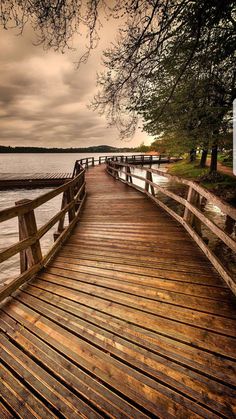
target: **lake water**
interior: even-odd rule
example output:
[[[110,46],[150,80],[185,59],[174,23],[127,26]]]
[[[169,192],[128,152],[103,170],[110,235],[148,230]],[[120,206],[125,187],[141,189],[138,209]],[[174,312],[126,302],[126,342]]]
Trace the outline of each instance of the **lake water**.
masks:
[[[114,155],[114,153],[100,153],[82,154],[70,153],[60,154],[1,154],[0,163],[0,173],[29,173],[72,172],[75,160],[80,158],[91,157],[97,157],[107,155]],[[15,189],[17,190],[0,191],[0,210],[15,205],[15,202],[25,198],[32,199],[50,190],[51,189],[35,189],[31,190]],[[16,218],[0,224],[0,250],[14,244],[18,241],[18,222]],[[61,194],[59,196],[36,209],[35,212],[38,228],[44,225],[55,213],[59,211],[61,204]],[[13,277],[19,274],[19,254],[0,264],[0,282],[10,281]],[[224,227],[225,218],[219,209],[213,205],[208,204],[205,209],[205,213],[218,225]],[[41,243],[43,253],[44,255],[53,243],[53,233],[56,231],[57,225],[42,238]],[[153,178],[154,182],[178,193],[178,189],[176,185],[171,184],[168,179],[154,174]],[[176,205],[173,201],[158,193],[158,198],[170,206]],[[216,239],[203,230],[204,235],[209,236],[212,249],[217,243]],[[146,176],[141,167],[138,167],[133,170],[141,176]],[[134,182],[143,187],[145,182],[138,180]],[[164,172],[167,168],[162,164],[160,167]],[[180,196],[184,192],[179,190]],[[153,169],[159,166],[152,165]],[[181,214],[181,209],[176,208]],[[125,153],[129,155],[132,153]]]

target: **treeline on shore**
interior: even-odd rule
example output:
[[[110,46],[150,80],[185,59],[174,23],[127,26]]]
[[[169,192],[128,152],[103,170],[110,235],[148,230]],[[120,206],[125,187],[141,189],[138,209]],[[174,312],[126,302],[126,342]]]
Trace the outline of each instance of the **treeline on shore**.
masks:
[[[113,153],[134,152],[138,150],[135,148],[118,148],[106,145],[97,146],[69,148],[61,148],[55,147],[57,148],[49,147],[51,148],[42,147],[16,146],[16,147],[0,145],[0,153]]]

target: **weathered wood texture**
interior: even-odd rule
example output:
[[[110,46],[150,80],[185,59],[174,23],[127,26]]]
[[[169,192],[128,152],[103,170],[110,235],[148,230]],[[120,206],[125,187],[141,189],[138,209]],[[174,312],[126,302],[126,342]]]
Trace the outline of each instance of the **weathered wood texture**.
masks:
[[[236,297],[236,282],[234,273],[229,271],[225,263],[220,260],[202,238],[202,223],[220,240],[220,244],[225,245],[236,254],[236,244],[235,237],[230,236],[233,232],[236,221],[236,209],[230,205],[225,203],[213,194],[195,182],[174,176],[156,169],[146,168],[142,170],[146,172],[145,178],[142,174],[134,174],[135,165],[117,162],[110,160],[107,163],[107,172],[115,178],[131,186],[135,189],[144,193],[158,205],[162,208],[183,226],[205,254],[235,295]],[[172,192],[166,188],[153,182],[153,173],[162,177],[166,177],[180,185],[184,184],[188,189],[187,199]],[[219,227],[209,218],[205,215],[202,211],[207,201],[217,206],[224,214],[226,218],[225,230]],[[156,195],[155,190],[172,199],[174,202],[182,205],[184,209],[183,217],[175,210],[161,200]],[[137,185],[137,180],[143,182],[145,186]]]
[[[0,173],[0,190],[4,190],[16,188],[40,188],[60,186],[72,178],[72,173],[26,173],[24,174]]]
[[[175,418],[233,418],[236,414],[235,384],[236,348],[235,343],[236,313],[232,294],[197,246],[180,225],[146,196],[115,180],[104,172],[104,167],[100,166],[90,170],[87,175],[87,200],[81,214],[79,224],[68,241],[49,265],[33,280],[15,293],[7,304],[2,305],[0,318],[2,367],[1,376],[2,417],[42,418],[61,417],[75,418],[84,417],[142,418],[146,417]]]

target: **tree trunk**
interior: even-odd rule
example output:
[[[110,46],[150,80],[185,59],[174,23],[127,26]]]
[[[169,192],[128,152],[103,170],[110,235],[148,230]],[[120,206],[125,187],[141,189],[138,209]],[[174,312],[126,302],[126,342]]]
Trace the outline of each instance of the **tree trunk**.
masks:
[[[217,171],[217,163],[218,149],[218,145],[216,144],[215,143],[212,147],[211,156],[210,173],[211,174]]]
[[[194,162],[196,159],[196,149],[191,149],[190,152],[190,162]]]
[[[201,168],[205,168],[206,167],[206,163],[208,151],[208,149],[204,149],[203,148],[200,162],[200,166]]]

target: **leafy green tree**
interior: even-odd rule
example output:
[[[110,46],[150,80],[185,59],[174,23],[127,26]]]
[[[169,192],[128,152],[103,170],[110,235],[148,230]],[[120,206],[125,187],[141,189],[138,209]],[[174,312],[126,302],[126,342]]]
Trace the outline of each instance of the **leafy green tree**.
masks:
[[[150,150],[150,147],[145,145],[143,141],[136,149],[136,151],[141,152],[146,152]]]

